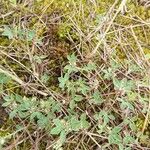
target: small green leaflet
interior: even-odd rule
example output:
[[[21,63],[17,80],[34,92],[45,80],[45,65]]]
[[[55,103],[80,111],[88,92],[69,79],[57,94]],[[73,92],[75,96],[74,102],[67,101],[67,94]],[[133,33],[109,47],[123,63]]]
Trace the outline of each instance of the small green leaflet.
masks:
[[[59,82],[59,87],[63,89],[64,89],[66,84],[69,79],[69,74],[65,74],[65,75],[58,78]]]
[[[76,116],[72,116],[70,120],[70,126],[71,130],[75,131],[79,131],[80,127],[80,122],[77,118]]]
[[[61,131],[60,136],[60,140],[62,144],[65,142],[66,138],[66,133],[63,129],[63,131]]]
[[[86,85],[86,83],[81,77],[77,82],[76,80],[77,87],[77,91],[80,92],[82,93],[80,94],[86,95],[88,91],[89,89],[90,91],[90,87]]]
[[[81,129],[85,129],[89,128],[90,124],[89,123],[86,119],[86,114],[85,113],[81,115],[80,120],[80,127]]]
[[[55,100],[51,103],[51,110],[53,113],[56,112],[60,112],[61,110],[61,105],[58,101],[57,103]]]
[[[34,42],[38,44],[42,44],[42,43],[41,39],[37,38],[36,36],[36,32],[34,30],[26,29],[21,29],[17,27],[14,27],[10,28],[9,26],[5,25],[4,28],[2,35],[8,37],[8,39],[13,39],[15,37],[21,40],[26,40],[30,42],[34,40]]]
[[[99,129],[97,132],[101,134],[104,130],[104,129],[110,121],[111,120],[115,120],[115,118],[112,114],[108,114],[108,112],[104,111],[102,111],[94,115],[94,118],[97,120],[103,120],[101,121],[103,122],[98,125]]]
[[[61,121],[60,119],[54,119],[53,121],[55,125],[55,126],[51,131],[50,133],[53,135],[59,135],[61,132],[62,131],[64,130],[64,126]]]
[[[11,30],[8,26],[4,26],[4,33],[3,31],[2,35],[8,37],[9,39],[13,39],[14,38],[14,34],[12,30],[12,28]]]
[[[72,131],[78,131],[82,129],[86,129],[89,128],[90,124],[86,119],[86,114],[85,113],[81,114],[80,119],[79,120],[77,116],[71,116],[70,120],[69,121],[70,127]]]
[[[46,84],[50,78],[50,76],[49,75],[45,73],[45,74],[41,76],[41,81]]]
[[[35,39],[36,35],[36,32],[34,30],[26,29],[16,29],[16,32],[19,38],[23,40],[24,39],[26,39],[28,41],[32,41],[33,39],[37,40]]]
[[[116,79],[118,78],[113,78],[113,82],[115,87],[115,89],[121,90],[128,91],[132,90],[135,86],[135,85],[134,81],[128,80],[126,79],[128,78],[124,78],[121,80]]]
[[[74,83],[71,79],[69,82],[68,81],[66,85],[68,93],[72,93],[70,94],[74,97],[76,92],[75,81]]]
[[[132,145],[135,141],[135,139],[131,136],[128,134],[123,138],[123,143],[127,144],[131,144],[132,142]]]
[[[76,65],[77,57],[76,58],[75,54],[71,54],[73,55],[67,56],[67,60],[68,59],[70,64],[75,65]]]
[[[27,34],[27,39],[28,41],[32,41],[36,35],[36,32],[32,30],[30,31],[28,31]]]
[[[74,100],[74,101],[79,102],[83,100],[83,97],[80,95],[75,95]]]
[[[85,67],[84,65],[83,70],[88,71],[86,72],[91,71],[92,71],[96,69],[96,65],[93,63],[92,62],[88,63]]]
[[[47,116],[41,115],[37,122],[38,126],[43,129],[45,128],[45,129],[49,127],[49,118]]]
[[[17,94],[14,95],[12,94],[8,96],[5,96],[4,99],[5,101],[2,106],[5,107],[9,106],[10,105],[14,102],[22,102],[23,97]]]
[[[113,72],[112,68],[107,68],[109,69],[104,69],[103,71],[104,75],[104,79],[106,79],[110,80],[113,76]]]
[[[59,139],[57,140],[53,148],[56,150],[63,150],[62,147],[62,146],[64,143],[65,142],[67,133],[63,130],[64,131],[61,131]]]
[[[115,144],[120,145],[122,143],[122,139],[120,133],[120,132],[122,128],[120,127],[114,127],[110,133],[108,137],[109,144]]]
[[[17,115],[18,110],[16,109],[15,109],[9,113],[9,118],[12,119]]]
[[[127,109],[127,108],[133,111],[134,111],[134,106],[129,102],[124,99],[120,99],[121,103],[120,107],[121,107],[122,110]]]
[[[9,77],[2,73],[0,73],[0,84],[5,84],[9,82],[10,80],[10,78]]]
[[[78,69],[76,67],[69,64],[70,65],[66,65],[64,68],[64,70],[67,70],[69,75],[71,73],[74,72],[78,72]]]
[[[92,98],[90,102],[96,104],[101,104],[103,101],[101,97],[101,95],[99,91],[97,89],[93,94]]]
[[[74,100],[71,100],[69,104],[70,109],[73,110],[77,105]]]
[[[30,120],[33,121],[35,117],[36,118],[38,119],[43,118],[43,114],[40,112],[36,112],[36,111],[32,113],[30,117]]]

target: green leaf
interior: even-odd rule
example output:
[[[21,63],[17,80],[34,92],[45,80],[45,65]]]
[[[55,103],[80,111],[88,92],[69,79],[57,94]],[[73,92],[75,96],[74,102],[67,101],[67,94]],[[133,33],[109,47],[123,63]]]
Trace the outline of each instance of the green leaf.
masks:
[[[136,140],[132,137],[133,136],[127,135],[123,138],[123,142],[126,144],[131,144],[132,142],[132,145],[135,141]]]
[[[96,120],[100,120],[98,119],[102,120],[102,123],[98,125],[99,130],[98,131],[99,135],[100,134],[103,132],[104,132],[105,129],[107,125],[112,117],[111,113],[109,116],[108,112],[104,111],[102,111],[100,112],[94,116]],[[112,121],[114,119],[113,117]]]
[[[136,131],[137,129],[137,127],[135,123],[133,122],[131,122],[130,121],[129,126],[132,131]]]
[[[17,124],[15,127],[16,127],[16,130],[20,131],[24,129],[24,126],[22,125]]]
[[[69,104],[69,107],[73,110],[76,106],[76,104],[74,100],[71,100]]]
[[[54,101],[53,105],[52,103],[52,108],[51,109],[53,113],[56,112],[60,112],[61,110],[61,104],[57,102]]]
[[[5,84],[9,82],[10,80],[10,78],[2,73],[0,73],[0,84]]]
[[[86,95],[87,93],[90,89],[90,87],[86,85],[86,83],[82,78],[78,78],[80,79],[76,82],[77,86],[77,91],[80,92],[82,93],[80,94]]]
[[[104,111],[103,111],[99,112],[99,113],[94,115],[94,117],[96,120],[103,119],[103,125],[106,126],[107,124],[107,122],[108,124],[112,116],[111,113],[109,116],[108,112]],[[113,119],[114,119],[114,118],[113,117]]]
[[[37,40],[36,37],[36,32],[34,30],[22,29],[17,29],[17,34],[20,39],[24,40],[24,39],[28,41]]]
[[[73,81],[69,81],[69,83],[68,81],[66,85],[67,89],[67,92],[70,93],[72,94],[70,95],[75,95],[76,91],[75,83]]]
[[[18,110],[16,109],[15,109],[9,113],[10,120],[11,119],[13,119],[17,114]]]
[[[103,70],[104,74],[104,79],[109,79],[107,80],[112,79],[113,75],[113,71],[112,68],[107,68],[109,69],[105,69]]]
[[[60,136],[60,140],[62,144],[65,142],[66,138],[66,133],[63,129],[63,131],[61,131]]]
[[[18,106],[18,110],[23,111],[31,110],[29,109],[32,107],[31,102],[27,101],[24,101],[23,103]]]
[[[122,139],[119,133],[120,132],[122,128],[120,127],[114,127],[108,137],[109,144],[115,144],[120,145],[122,143]]]
[[[24,98],[20,95],[19,94],[15,94],[14,97],[15,101],[21,103],[22,103]]]
[[[92,99],[91,100],[92,103],[97,104],[101,104],[103,101],[101,97],[101,95],[99,91],[97,90],[96,90],[93,95]]]
[[[108,116],[110,118],[108,119],[115,120],[115,116],[111,114]]]
[[[76,116],[72,116],[70,120],[70,126],[71,130],[75,131],[79,131],[80,129],[80,122],[77,118]]]
[[[74,66],[70,65],[66,65],[64,68],[64,70],[67,70],[69,75],[70,73],[74,72],[78,72],[78,69]]]
[[[113,78],[113,81],[115,89],[127,91],[129,91],[135,88],[135,84],[134,81],[130,80],[128,80],[125,78],[121,80],[119,80],[115,78]]]
[[[6,107],[10,105],[11,103],[11,101],[6,101],[8,102],[5,102],[1,105],[4,107]]]
[[[77,57],[76,58],[75,54],[71,54],[73,55],[67,56],[67,60],[68,59],[70,64],[75,65],[76,65]]]
[[[120,99],[121,103],[121,105],[120,106],[122,110],[127,109],[127,108],[133,111],[134,111],[134,108],[132,104],[124,99]]]
[[[5,96],[4,99],[5,102],[1,105],[4,107],[6,107],[10,105],[14,102],[14,95],[12,93],[11,95]]]
[[[63,89],[64,89],[66,84],[69,79],[69,74],[66,73],[63,78],[63,76],[62,76],[58,78],[59,82],[59,87]]]
[[[36,118],[40,119],[44,116],[43,115],[41,112],[33,112],[30,116],[30,120],[33,121],[35,117]]]
[[[75,95],[75,97],[73,99],[74,101],[79,102],[83,100],[83,97],[80,95]]]
[[[92,62],[88,63],[84,68],[83,66],[83,70],[84,70],[88,72],[88,71],[92,71],[96,69],[96,65],[93,63]]]
[[[118,63],[116,60],[112,59],[110,61],[111,67],[114,73],[117,69],[121,68],[121,63]],[[115,55],[116,55],[116,51],[113,51]]]
[[[50,133],[53,135],[59,135],[62,129],[59,127],[54,127],[51,131]]]
[[[13,31],[7,26],[4,26],[4,33],[3,31],[2,35],[8,37],[9,39],[13,39],[14,37]]]
[[[89,123],[86,119],[86,114],[82,114],[80,118],[80,127],[81,129],[85,129],[89,128],[90,124]]]
[[[24,119],[28,117],[30,114],[28,111],[25,112],[18,110],[18,112],[17,112],[20,118]]]
[[[36,32],[32,30],[28,30],[30,31],[27,31],[27,39],[28,41],[32,41],[35,37],[36,36]]]
[[[49,126],[50,122],[49,123],[49,118],[46,116],[42,115],[42,117],[41,115],[37,122],[38,126],[43,129],[45,128],[46,130]]]
[[[119,150],[124,150],[124,147],[122,143],[121,143],[117,146],[119,146]]]
[[[50,76],[49,76],[45,73],[46,74],[42,75],[41,80],[43,83],[47,83],[50,78]]]
[[[117,134],[123,129],[120,127],[114,127],[111,132],[115,134]]]
[[[52,129],[50,133],[53,135],[57,135],[61,133],[61,132],[64,128],[64,126],[60,120],[58,119],[54,119],[53,121],[55,125],[56,126]]]

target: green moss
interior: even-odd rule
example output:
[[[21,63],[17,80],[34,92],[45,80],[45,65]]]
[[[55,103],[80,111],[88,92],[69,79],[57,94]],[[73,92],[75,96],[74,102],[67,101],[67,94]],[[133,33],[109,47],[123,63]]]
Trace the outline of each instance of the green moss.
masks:
[[[3,37],[0,37],[0,40],[1,46],[9,46],[10,42],[7,38]]]
[[[1,137],[5,137],[11,134],[10,133],[10,132],[6,130],[0,130],[0,137],[3,138]]]

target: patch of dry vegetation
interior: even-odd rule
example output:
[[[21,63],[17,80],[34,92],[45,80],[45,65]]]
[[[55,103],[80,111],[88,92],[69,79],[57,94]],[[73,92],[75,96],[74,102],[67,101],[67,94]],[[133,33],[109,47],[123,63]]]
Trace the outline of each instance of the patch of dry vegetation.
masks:
[[[149,1],[141,0],[65,0],[17,0],[0,0],[0,88],[1,104],[0,111],[3,115],[0,116],[1,129],[0,130],[0,148],[6,150],[28,150],[32,149],[47,150],[55,149],[60,150],[109,150],[146,150],[150,149],[150,103],[149,99],[150,89],[150,10],[150,6]]]

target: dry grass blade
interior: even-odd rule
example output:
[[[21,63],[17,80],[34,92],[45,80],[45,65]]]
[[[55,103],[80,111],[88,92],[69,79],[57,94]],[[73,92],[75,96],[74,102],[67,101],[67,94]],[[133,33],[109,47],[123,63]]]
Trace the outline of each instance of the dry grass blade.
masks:
[[[105,38],[107,33],[108,33],[114,21],[117,16],[122,10],[126,4],[127,0],[122,0],[122,1],[119,7],[111,20],[108,26],[105,31],[102,35],[101,38],[94,49],[88,57],[90,58],[91,57],[95,55],[101,44]]]
[[[1,68],[0,69],[0,73],[2,73],[11,78],[22,86],[25,86],[25,83],[20,79],[16,76],[12,74],[10,74],[12,73],[8,71]]]

